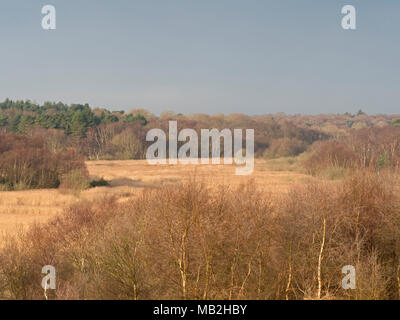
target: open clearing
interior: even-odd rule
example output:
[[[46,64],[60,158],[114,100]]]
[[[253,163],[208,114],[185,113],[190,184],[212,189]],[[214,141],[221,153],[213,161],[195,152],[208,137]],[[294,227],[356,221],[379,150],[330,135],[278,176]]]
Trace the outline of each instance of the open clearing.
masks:
[[[83,192],[78,196],[71,194],[63,194],[57,189],[0,192],[0,233],[12,233],[35,222],[43,222],[56,215],[70,205],[85,199],[91,200],[108,195],[114,195],[122,201],[134,196],[144,188],[156,188],[166,184],[175,184],[193,177],[208,184],[217,185],[238,185],[249,182],[266,191],[278,194],[284,193],[292,186],[298,185],[300,186],[316,180],[312,176],[290,171],[272,171],[270,163],[264,160],[256,160],[254,174],[247,176],[235,176],[235,165],[149,165],[146,160],[129,160],[125,161],[88,161],[87,165],[91,178],[98,178],[102,177],[111,182],[111,187],[100,187],[87,190]]]

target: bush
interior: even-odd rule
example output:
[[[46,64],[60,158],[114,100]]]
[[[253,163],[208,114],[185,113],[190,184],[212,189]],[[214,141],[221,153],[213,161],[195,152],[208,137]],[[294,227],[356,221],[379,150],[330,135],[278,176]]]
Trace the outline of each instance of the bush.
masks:
[[[398,117],[397,119],[393,119],[391,123],[391,125],[396,126],[400,126],[400,120]]]
[[[115,158],[120,160],[139,159],[142,153],[142,143],[137,139],[132,130],[126,129],[121,133],[115,136],[112,141],[115,151]]]
[[[78,193],[89,188],[90,186],[89,182],[89,178],[87,170],[83,169],[77,169],[69,172],[62,176],[60,187],[59,186],[60,190],[68,192],[69,191],[76,192]]]
[[[268,159],[283,157],[292,157],[298,155],[306,150],[307,146],[304,142],[298,139],[294,138],[282,138],[280,139],[275,139],[271,140],[269,148],[265,150],[263,156]]]
[[[314,144],[311,149],[311,155],[304,165],[310,174],[317,174],[331,167],[359,169],[362,168],[371,168],[375,170],[379,170],[383,168],[395,168],[399,166],[400,162],[400,127],[384,127],[382,128],[370,128],[362,129],[352,132],[349,136],[343,137],[337,140],[321,141]]]
[[[310,174],[314,175],[319,174],[324,171],[332,167],[337,168],[349,168],[354,166],[356,162],[356,155],[343,143],[333,140],[329,140],[331,141],[317,142],[312,146],[311,155],[304,163],[305,168]]]
[[[62,176],[73,170],[84,170],[86,167],[83,160],[74,149],[62,150],[51,152],[47,149],[46,144],[43,138],[36,136],[31,137],[8,134],[0,134],[0,184],[9,190],[44,188],[57,188],[60,184]]]
[[[91,188],[95,187],[110,186],[109,182],[102,177],[98,180],[93,180],[90,182],[90,186]]]

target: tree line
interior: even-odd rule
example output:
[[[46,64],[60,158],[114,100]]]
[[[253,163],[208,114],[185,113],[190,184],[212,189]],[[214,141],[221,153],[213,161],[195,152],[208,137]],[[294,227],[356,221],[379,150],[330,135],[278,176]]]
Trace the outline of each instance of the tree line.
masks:
[[[364,151],[347,146],[357,140],[357,146],[363,140],[368,148],[374,139],[377,160],[373,161],[385,164],[395,161],[393,145],[397,142],[399,122],[397,115],[368,115],[360,110],[356,114],[346,113],[342,115],[287,115],[283,113],[253,116],[241,114],[217,114],[213,115],[201,114],[178,114],[166,111],[157,116],[143,109],[134,109],[128,112],[122,111],[110,111],[104,108],[92,108],[87,104],[76,104],[68,105],[61,102],[45,102],[42,106],[27,100],[20,100],[14,101],[7,99],[0,103],[0,133],[21,135],[33,137],[38,136],[45,141],[47,149],[53,153],[73,149],[86,160],[115,160],[144,159],[149,144],[146,140],[146,133],[155,127],[167,132],[170,119],[178,122],[178,130],[186,128],[194,129],[199,135],[202,129],[255,129],[255,157],[275,158],[296,156],[306,151],[319,152],[320,156],[316,163],[322,165],[321,157],[325,157],[325,164],[337,160],[329,158],[332,153],[337,154],[339,149],[343,149],[337,157],[347,156],[353,159],[354,155],[350,156],[350,152],[360,154]],[[380,150],[383,145],[379,143],[382,139],[388,142],[384,150]],[[309,166],[311,171],[318,170],[311,160]],[[337,146],[335,141],[340,141],[341,146]],[[329,145],[324,142],[331,141]]]
[[[135,115],[127,114],[123,111],[117,111],[111,112],[105,109],[99,109],[92,110],[88,104],[76,104],[68,105],[61,103],[45,102],[42,106],[28,100],[24,101],[14,101],[7,99],[0,104],[0,126],[15,134],[27,134],[32,128],[57,129],[64,131],[66,135],[84,138],[89,128],[95,127],[101,124],[113,123],[118,122],[131,123],[138,121],[144,124],[148,123],[145,117],[139,114]]]
[[[168,121],[177,119],[179,129],[186,128],[195,129],[199,134],[201,129],[209,128],[224,129],[246,129],[250,128],[255,130],[255,146],[256,156],[261,156],[270,146],[281,145],[282,140],[285,146],[284,150],[272,152],[274,156],[287,156],[296,155],[302,152],[315,141],[327,139],[329,135],[317,129],[295,124],[287,119],[273,116],[251,116],[240,114],[225,115],[221,114],[212,115],[200,114],[183,115],[170,112],[163,112],[159,117],[143,109],[130,110],[130,112],[118,111],[110,111],[104,108],[92,108],[87,104],[77,104],[67,105],[63,103],[46,102],[42,105],[34,103],[29,100],[23,101],[14,101],[8,99],[0,103],[0,132],[31,136],[40,135],[46,140],[51,150],[55,151],[61,149],[74,148],[87,159],[144,159],[147,146],[146,133],[153,128],[158,128],[168,131]]]

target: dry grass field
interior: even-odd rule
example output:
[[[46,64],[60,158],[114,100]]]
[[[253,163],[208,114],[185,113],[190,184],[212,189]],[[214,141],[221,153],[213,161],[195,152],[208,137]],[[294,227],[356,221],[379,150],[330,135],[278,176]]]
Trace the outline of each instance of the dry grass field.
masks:
[[[110,186],[87,189],[73,188],[4,192],[0,193],[0,216],[2,237],[0,243],[0,281],[5,284],[0,290],[0,296],[5,299],[48,299],[37,284],[42,280],[40,270],[45,265],[57,266],[57,290],[51,293],[50,299],[230,299],[399,299],[400,273],[399,261],[400,235],[398,175],[393,168],[341,170],[333,166],[318,175],[303,175],[300,156],[269,160],[257,160],[252,176],[236,176],[234,165],[179,166],[169,165],[150,166],[146,161],[96,161],[86,162],[91,181],[107,180]],[[357,289],[350,292],[343,290],[341,269],[347,264],[357,269]]]
[[[125,161],[88,161],[87,166],[91,177],[96,178],[102,177],[110,182],[111,187],[99,187],[83,191],[80,195],[64,194],[55,189],[18,191],[8,191],[0,192],[0,233],[12,233],[35,222],[43,222],[56,215],[70,205],[84,199],[93,199],[112,194],[122,201],[133,196],[143,188],[156,188],[165,184],[173,184],[194,177],[210,184],[217,185],[222,184],[237,185],[250,181],[269,192],[278,194],[284,193],[291,185],[312,182],[315,178],[301,173],[290,171],[285,171],[285,167],[278,167],[276,162],[261,160],[256,160],[254,173],[249,176],[235,176],[235,165],[150,165],[144,160],[127,160]]]

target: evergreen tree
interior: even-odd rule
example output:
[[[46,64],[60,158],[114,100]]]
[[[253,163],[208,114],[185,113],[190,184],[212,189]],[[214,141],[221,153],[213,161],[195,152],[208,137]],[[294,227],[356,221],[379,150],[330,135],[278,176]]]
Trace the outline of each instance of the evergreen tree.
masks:
[[[18,114],[14,115],[10,121],[10,128],[11,132],[16,133],[18,133],[18,126],[20,122],[20,120],[22,116],[19,112]]]
[[[3,127],[7,125],[8,123],[8,116],[4,114],[0,114],[0,127]]]
[[[87,128],[87,124],[85,119],[85,115],[81,112],[78,112],[73,115],[71,123],[70,132],[73,136],[80,137],[80,138],[85,137],[86,132]]]
[[[17,126],[17,133],[22,134],[26,134],[27,130],[30,126],[34,124],[34,120],[32,116],[26,115],[22,115],[19,122]]]

